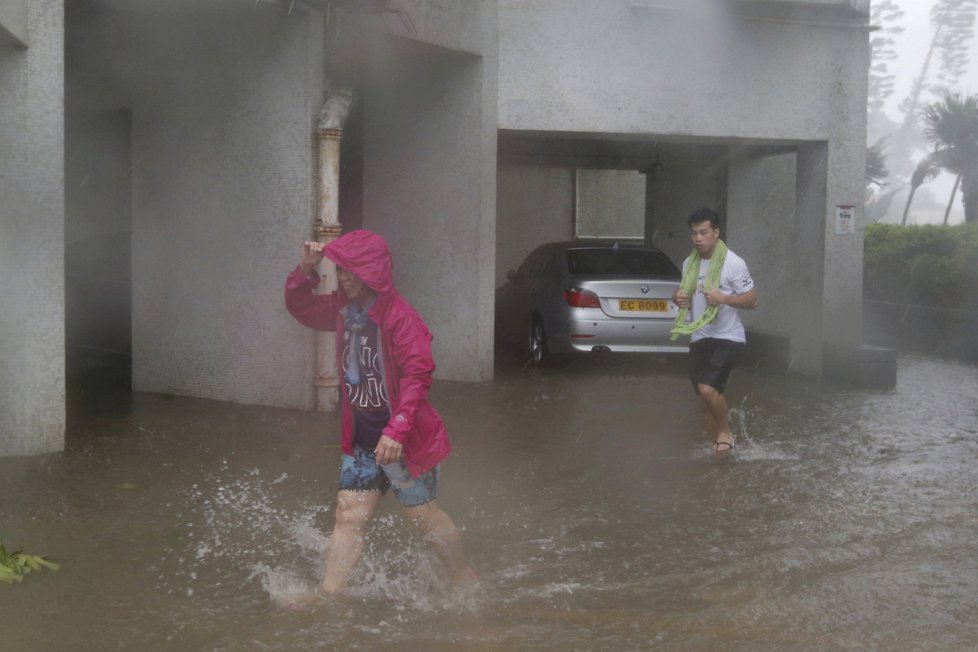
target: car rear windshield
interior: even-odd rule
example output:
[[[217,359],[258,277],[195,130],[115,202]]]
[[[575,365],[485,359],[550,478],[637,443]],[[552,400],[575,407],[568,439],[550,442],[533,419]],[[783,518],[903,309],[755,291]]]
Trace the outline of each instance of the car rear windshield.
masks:
[[[666,255],[657,251],[626,249],[600,248],[589,249],[588,248],[567,250],[568,271],[572,275],[647,276],[666,278],[679,278],[679,271]]]

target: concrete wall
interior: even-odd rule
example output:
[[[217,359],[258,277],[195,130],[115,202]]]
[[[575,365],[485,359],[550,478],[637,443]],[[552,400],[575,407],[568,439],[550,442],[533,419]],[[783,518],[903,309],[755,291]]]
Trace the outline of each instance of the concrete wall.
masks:
[[[0,298],[0,455],[38,454],[63,448],[65,421],[64,284],[64,129],[63,0],[35,0],[29,4],[27,16],[30,49],[0,45]]]
[[[574,234],[574,169],[508,165],[501,165],[498,169],[497,182],[497,250],[495,283],[497,287],[505,283],[507,271],[516,269],[526,256],[538,245],[546,242],[572,239]]]
[[[724,204],[721,175],[715,160],[691,158],[677,158],[664,161],[654,172],[646,176],[651,189],[649,193],[650,213],[646,234],[652,245],[660,249],[679,267],[692,249],[686,220],[692,211],[700,207],[707,207],[722,213]],[[729,228],[725,223],[724,238]]]
[[[580,169],[576,173],[576,189],[575,236],[580,237],[627,238],[643,239],[645,227],[645,177],[633,170],[602,170]]]
[[[826,141],[834,130],[832,105],[853,91],[850,70],[866,77],[867,32],[861,28],[829,28],[802,22],[777,22],[739,18],[718,7],[708,13],[662,10],[625,0],[596,3],[585,0],[504,0],[500,1],[499,126],[504,129],[522,130],[656,134]],[[846,122],[864,120],[864,112]]]
[[[132,232],[133,330],[133,385],[136,390],[190,395],[246,403],[301,407],[312,406],[313,332],[295,323],[284,309],[282,291],[285,275],[296,265],[302,240],[310,237],[312,216],[313,127],[322,99],[322,15],[297,9],[291,14],[265,6],[242,8],[241,3],[225,2],[224,16],[161,16],[146,26],[159,41],[166,40],[166,55],[147,62],[144,79],[154,82],[138,92],[133,105],[133,221]]]
[[[364,167],[364,227],[382,233],[392,245],[397,286],[426,320],[435,336],[433,345],[439,378],[476,381],[492,378],[493,289],[495,280],[496,134],[495,2],[464,2],[455,17],[463,24],[456,33],[475,40],[458,44],[464,51],[450,50],[379,33],[369,45],[365,94]],[[452,9],[432,1],[420,9],[434,12]]]

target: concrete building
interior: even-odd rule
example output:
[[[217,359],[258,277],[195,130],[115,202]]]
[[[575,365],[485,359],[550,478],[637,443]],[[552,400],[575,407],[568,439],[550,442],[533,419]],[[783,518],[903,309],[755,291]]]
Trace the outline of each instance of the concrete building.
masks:
[[[361,226],[381,232],[393,246],[398,286],[432,326],[439,378],[481,382],[493,377],[493,294],[505,273],[538,242],[580,235],[645,238],[679,260],[686,254],[685,217],[695,205],[713,205],[724,216],[726,241],[751,263],[764,306],[749,317],[752,332],[788,338],[791,369],[819,377],[860,347],[863,179],[869,0],[464,0],[0,0],[0,455],[32,454],[61,449],[66,425],[65,375],[114,357],[131,367],[132,389],[295,408],[327,407],[329,346],[292,321],[282,306],[281,286],[303,240]]]

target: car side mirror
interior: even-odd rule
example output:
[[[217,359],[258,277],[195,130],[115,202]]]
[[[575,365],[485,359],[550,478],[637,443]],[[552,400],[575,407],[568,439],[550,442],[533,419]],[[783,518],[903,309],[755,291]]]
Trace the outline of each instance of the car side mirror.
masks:
[[[511,269],[507,271],[506,276],[507,280],[511,280],[510,281],[514,279],[516,275],[514,270]]]

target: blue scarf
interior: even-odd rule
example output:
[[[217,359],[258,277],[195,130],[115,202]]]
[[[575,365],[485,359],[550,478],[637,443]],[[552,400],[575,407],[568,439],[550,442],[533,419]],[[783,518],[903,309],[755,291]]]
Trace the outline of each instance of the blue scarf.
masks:
[[[344,323],[346,330],[350,332],[350,346],[348,352],[345,376],[346,381],[351,385],[359,385],[361,381],[360,374],[360,335],[365,329],[369,320],[368,314],[369,310],[376,301],[376,297],[363,308],[354,302],[348,304],[341,311],[344,317]]]

